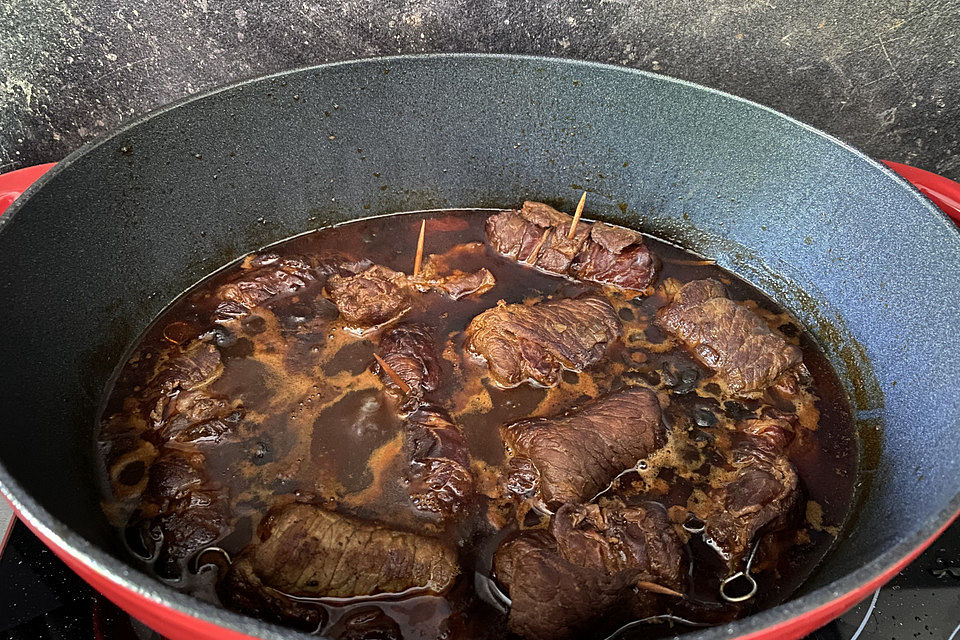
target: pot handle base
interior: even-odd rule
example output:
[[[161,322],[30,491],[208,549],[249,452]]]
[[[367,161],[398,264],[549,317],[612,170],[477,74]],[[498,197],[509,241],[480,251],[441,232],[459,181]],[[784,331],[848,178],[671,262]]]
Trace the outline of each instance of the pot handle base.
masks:
[[[936,174],[908,165],[887,160],[881,160],[884,164],[909,182],[928,198],[956,223],[960,226],[960,184]]]

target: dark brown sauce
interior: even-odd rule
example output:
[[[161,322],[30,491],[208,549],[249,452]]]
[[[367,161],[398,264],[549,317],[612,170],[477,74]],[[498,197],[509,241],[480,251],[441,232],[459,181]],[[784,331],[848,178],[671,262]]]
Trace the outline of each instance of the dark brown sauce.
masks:
[[[296,500],[337,503],[337,508],[399,528],[433,532],[458,548],[462,572],[454,589],[444,597],[367,598],[339,606],[319,602],[329,616],[321,632],[336,637],[352,617],[393,620],[406,638],[507,638],[505,616],[481,600],[474,589],[475,572],[486,572],[499,535],[484,517],[482,503],[454,530],[443,530],[413,507],[399,480],[399,424],[394,401],[370,371],[375,346],[368,339],[328,326],[338,314],[314,284],[244,320],[243,336],[213,335],[225,366],[214,386],[218,394],[241,399],[246,410],[236,441],[200,446],[206,456],[206,472],[229,491],[233,530],[216,544],[234,556],[252,540],[260,517],[273,505]],[[428,397],[446,407],[463,430],[473,459],[495,466],[504,458],[498,427],[521,418],[554,414],[575,403],[635,381],[663,390],[696,424],[675,439],[676,456],[688,455],[692,465],[698,454],[684,449],[729,421],[757,409],[749,403],[711,398],[710,373],[679,347],[660,353],[647,348],[667,338],[650,323],[663,297],[613,300],[624,326],[624,341],[592,370],[566,373],[560,386],[546,390],[526,384],[504,391],[484,382],[485,367],[469,360],[443,359],[442,385]],[[797,543],[796,531],[782,538],[777,565],[758,573],[759,593],[742,615],[781,602],[808,577],[828,551],[849,509],[856,479],[857,445],[848,402],[835,373],[809,335],[753,286],[681,249],[651,238],[646,243],[664,261],[660,281],[673,277],[682,282],[709,277],[723,280],[732,299],[755,302],[757,310],[801,347],[820,414],[818,429],[806,432],[789,453],[804,486],[810,519],[802,528],[810,541]],[[299,236],[269,248],[283,256],[338,254],[410,272],[421,219],[428,219],[426,253],[440,253],[463,242],[483,241],[483,224],[490,211],[465,210],[417,213],[361,220]],[[404,320],[429,325],[442,349],[462,352],[463,330],[472,318],[501,300],[511,303],[532,299],[575,295],[594,288],[530,269],[490,253],[456,265],[466,272],[485,265],[498,281],[491,291],[454,302],[435,293],[423,294]],[[205,279],[172,304],[145,333],[111,390],[102,415],[120,413],[125,398],[137,393],[173,340],[182,344],[218,328],[209,320],[217,302],[212,293],[240,269],[237,263]],[[707,545],[693,539],[691,595],[721,607],[717,595],[724,568]],[[206,565],[198,574],[185,567],[178,587],[215,603],[215,567]],[[120,499],[105,479],[105,508],[121,530],[135,505]],[[660,476],[671,486],[665,502],[683,504],[690,489],[666,472]],[[134,486],[144,471],[128,464],[118,481]],[[626,473],[613,488],[628,496],[637,472]],[[671,633],[667,628],[650,627],[648,633]]]

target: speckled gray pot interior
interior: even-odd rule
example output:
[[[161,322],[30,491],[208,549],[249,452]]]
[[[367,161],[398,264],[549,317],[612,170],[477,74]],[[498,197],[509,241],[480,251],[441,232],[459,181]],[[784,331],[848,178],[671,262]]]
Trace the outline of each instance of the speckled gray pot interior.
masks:
[[[845,538],[801,595],[779,607],[696,637],[732,637],[806,611],[875,577],[942,526],[960,505],[960,236],[945,217],[910,187],[881,166],[839,142],[765,108],[689,84],[620,68],[558,60],[489,56],[429,56],[374,60],[317,67],[247,82],[160,111],[72,154],[0,220],[0,482],[35,524],[97,568],[167,604],[253,635],[299,636],[198,602],[129,567],[100,511],[92,473],[94,411],[107,378],[123,351],[169,300],[210,271],[237,256],[285,237],[337,221],[393,211],[454,206],[513,205],[530,197],[570,208],[583,188],[591,192],[589,213],[678,242],[748,279],[793,311],[814,332],[846,381],[864,443],[862,478],[871,488]]]

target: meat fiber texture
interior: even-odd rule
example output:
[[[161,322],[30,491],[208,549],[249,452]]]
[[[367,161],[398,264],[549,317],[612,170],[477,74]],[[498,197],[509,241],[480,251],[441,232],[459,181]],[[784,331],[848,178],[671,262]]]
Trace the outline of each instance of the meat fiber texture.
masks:
[[[578,222],[571,235],[572,217],[543,203],[527,201],[519,211],[510,210],[489,216],[486,225],[487,243],[499,254],[527,264],[547,273],[566,276],[587,282],[614,287],[638,293],[643,292],[655,282],[659,268],[658,261],[643,243],[643,235],[632,230],[603,223]]]
[[[287,615],[302,622],[305,611],[294,603],[288,607],[276,599],[278,594],[297,598],[348,597],[398,593],[416,589],[425,593],[442,594],[449,590],[459,572],[454,552],[434,538],[387,528],[378,524],[335,513],[319,506],[296,503],[272,509],[259,526],[259,541],[249,546],[234,562],[218,588],[227,605],[238,609],[254,604],[257,610],[289,623]]]
[[[438,388],[440,380],[440,356],[434,338],[426,327],[413,324],[401,324],[384,331],[379,340],[379,351],[382,359],[394,374],[406,385],[407,389],[403,390],[397,381],[383,369],[379,363],[374,366],[374,372],[380,375],[381,380],[387,389],[401,398],[401,409],[408,411],[415,410],[420,404],[425,394]]]
[[[511,631],[531,640],[567,640],[588,631],[587,626],[618,606],[640,617],[659,609],[657,596],[644,592],[637,593],[633,588],[649,582],[678,591],[684,588],[685,558],[683,544],[662,506],[654,503],[630,507],[616,502],[604,506],[567,504],[557,510],[549,530],[523,534],[500,545],[493,559],[496,579],[508,590],[511,601],[508,624]]]
[[[209,388],[222,374],[223,368],[219,352],[209,343],[196,340],[184,348],[173,346],[141,393],[140,402],[125,404],[125,414],[111,418],[111,424],[140,426],[137,436],[156,456],[142,461],[146,467],[142,493],[127,526],[138,529],[150,555],[157,557],[156,570],[166,577],[178,577],[183,560],[222,537],[228,527],[229,509],[226,490],[209,479],[205,466],[205,455],[197,445],[211,446],[234,437],[243,413],[241,404],[211,393]],[[122,494],[122,470],[111,468],[115,493]],[[111,437],[123,442],[133,433],[111,433],[104,434],[112,447]],[[121,467],[129,462],[119,457],[112,467]]]
[[[442,517],[452,516],[462,511],[473,492],[473,480],[470,470],[469,452],[465,438],[444,409],[427,405],[411,414],[404,423],[402,449],[408,465],[405,475],[411,502],[417,509],[438,514]]]
[[[379,347],[382,359],[393,375],[388,374],[379,363],[374,367],[385,387],[401,399],[400,410],[406,414],[402,431],[402,450],[407,463],[405,474],[406,485],[413,505],[419,510],[437,514],[444,518],[459,513],[473,492],[473,480],[470,470],[470,459],[466,441],[459,428],[442,407],[424,401],[424,394],[436,390],[440,381],[440,357],[433,337],[424,326],[409,324],[401,324],[385,330],[380,339]],[[394,379],[394,375],[405,385],[405,389]]]
[[[775,417],[746,420],[737,424],[737,431],[730,457],[730,464],[734,471],[731,481],[707,492],[712,504],[712,511],[705,519],[705,534],[733,566],[737,566],[751,548],[751,544],[760,531],[780,528],[787,523],[800,498],[799,478],[795,468],[787,456],[786,450],[794,437],[794,426],[788,418]]]
[[[501,432],[511,463],[520,460],[528,461],[536,471],[535,489],[545,504],[589,501],[609,484],[619,473],[634,466],[665,443],[666,437],[659,401],[655,393],[643,387],[629,387],[588,402],[555,417],[527,419],[502,427]]]
[[[239,278],[223,285],[217,291],[217,297],[222,301],[218,306],[214,316],[216,320],[222,322],[248,315],[256,308],[279,296],[291,294],[305,287],[316,279],[316,275],[312,267],[303,258],[281,258],[274,254],[260,254],[247,260]]]
[[[342,265],[326,281],[326,291],[349,327],[365,329],[382,325],[402,317],[411,308],[416,292],[435,291],[456,300],[468,295],[485,293],[495,285],[495,277],[484,267],[470,274],[453,268],[450,263],[462,252],[469,251],[469,247],[458,245],[445,254],[428,256],[419,275],[411,276],[386,267],[365,262]]]
[[[411,290],[406,286],[406,275],[378,265],[371,265],[368,269],[352,275],[332,275],[326,283],[327,292],[348,325],[354,327],[371,327],[383,324],[400,317],[410,309],[412,302]]]
[[[605,298],[590,295],[578,298],[539,302],[533,305],[515,304],[501,304],[476,316],[466,329],[468,351],[485,359],[493,381],[499,386],[509,388],[528,380],[549,387],[559,383],[563,369],[581,371],[601,360],[609,345],[622,335],[622,325],[613,307]]]
[[[217,442],[232,437],[244,413],[241,403],[212,393],[209,388],[222,374],[223,368],[219,351],[209,342],[195,341],[165,361],[156,375],[147,385],[142,396],[151,405],[147,422],[162,440],[196,444]]]
[[[783,373],[800,364],[802,360],[801,351],[769,327],[755,312],[729,299],[721,282],[711,279],[688,282],[675,295],[671,303],[660,309],[656,321],[657,325],[680,340],[701,363],[717,372],[730,390],[738,395],[751,395],[766,389]]]
[[[141,527],[143,531],[141,538],[151,546],[156,545],[160,548],[147,550],[157,558],[154,570],[166,577],[179,578],[182,561],[215,542],[226,533],[229,522],[229,506],[226,492],[220,487],[209,482],[204,466],[204,455],[198,451],[189,451],[164,447],[150,469],[147,485],[138,508],[131,520],[131,525]]]

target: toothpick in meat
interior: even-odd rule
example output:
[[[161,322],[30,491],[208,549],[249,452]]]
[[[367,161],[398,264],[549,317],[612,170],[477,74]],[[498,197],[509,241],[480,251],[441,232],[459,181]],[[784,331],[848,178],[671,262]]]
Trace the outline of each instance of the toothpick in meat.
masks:
[[[576,228],[584,208],[587,193],[585,190],[575,210],[575,214],[568,233],[568,239],[572,239],[575,234]]]
[[[636,586],[642,589],[656,593],[678,597],[684,597],[684,594],[664,586],[651,582],[643,581],[639,581]]]
[[[420,271],[422,259],[424,243],[425,227],[426,220],[423,220],[421,224],[414,267],[413,276],[417,276]]]
[[[398,386],[402,393],[406,394],[410,392],[410,387],[378,354],[374,353],[375,358],[382,368]]]
[[[552,229],[548,228],[544,230],[544,231],[540,239],[529,256],[525,259],[527,264],[533,264],[535,263],[541,249],[548,237]]]

